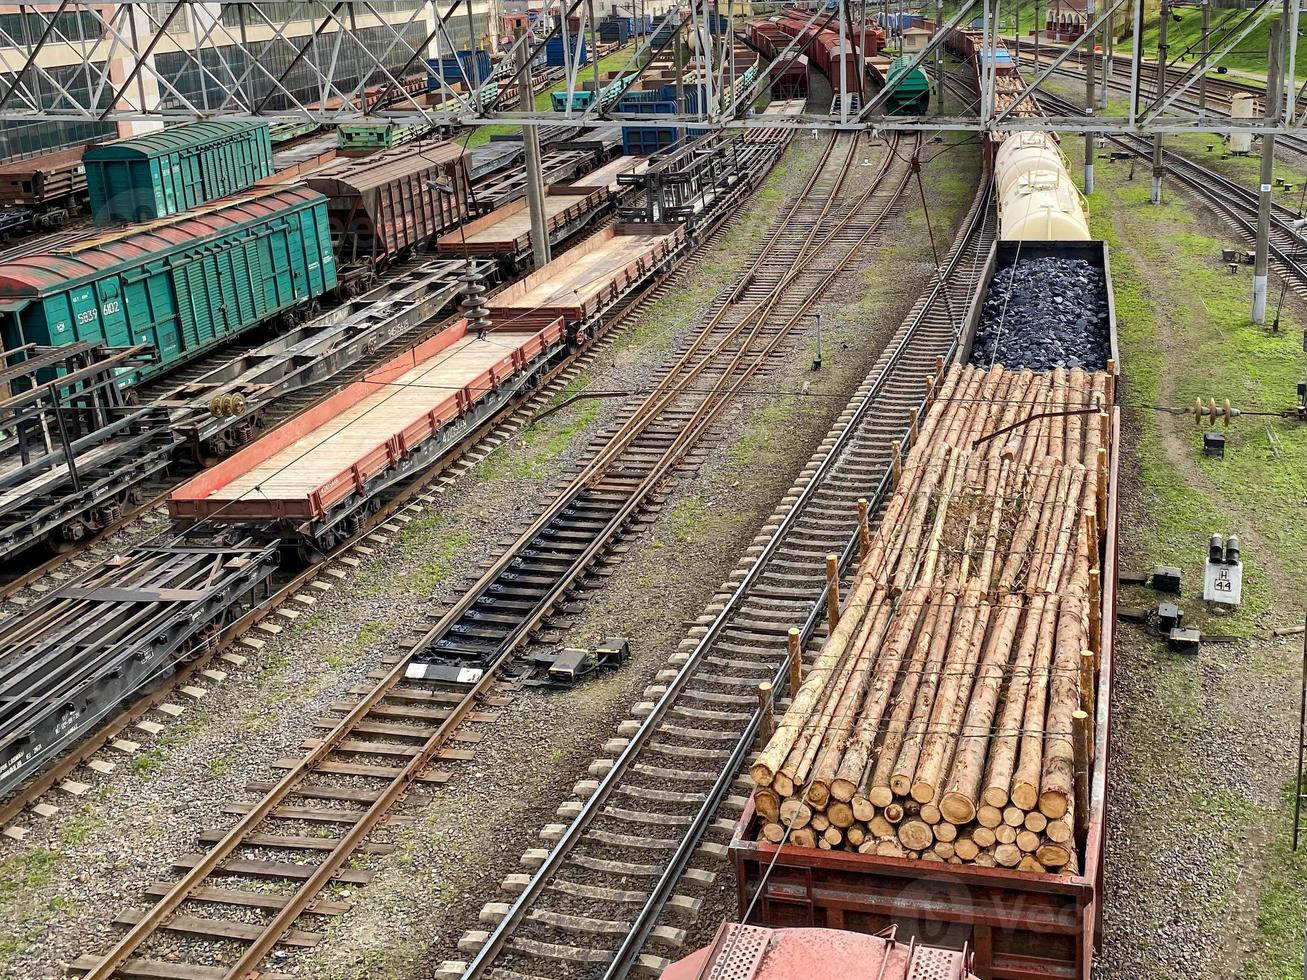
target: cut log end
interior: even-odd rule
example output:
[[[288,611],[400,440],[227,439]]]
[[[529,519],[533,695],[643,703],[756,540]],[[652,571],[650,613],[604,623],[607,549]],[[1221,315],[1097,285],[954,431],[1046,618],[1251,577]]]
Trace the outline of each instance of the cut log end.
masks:
[[[1038,810],[1051,821],[1063,816],[1068,812],[1069,806],[1068,794],[1059,790],[1047,790],[1039,796]]]
[[[832,781],[829,790],[830,794],[835,800],[846,803],[851,802],[855,797],[857,786],[850,780],[842,778],[837,778]]]
[[[946,793],[939,805],[943,817],[954,824],[964,825],[977,818],[977,809],[974,801],[959,793]]]
[[[934,841],[934,834],[929,824],[917,819],[904,821],[898,828],[898,838],[905,848],[919,851],[924,850],[932,845]]]

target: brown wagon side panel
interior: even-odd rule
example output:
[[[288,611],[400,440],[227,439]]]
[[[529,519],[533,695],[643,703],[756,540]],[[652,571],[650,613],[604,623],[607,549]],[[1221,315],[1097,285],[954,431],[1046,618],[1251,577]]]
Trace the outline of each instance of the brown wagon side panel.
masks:
[[[346,261],[369,260],[380,267],[405,252],[421,247],[470,217],[472,193],[465,152],[455,144],[441,143],[434,147],[410,146],[364,158],[345,158],[307,177],[305,182],[328,197],[333,238]]]

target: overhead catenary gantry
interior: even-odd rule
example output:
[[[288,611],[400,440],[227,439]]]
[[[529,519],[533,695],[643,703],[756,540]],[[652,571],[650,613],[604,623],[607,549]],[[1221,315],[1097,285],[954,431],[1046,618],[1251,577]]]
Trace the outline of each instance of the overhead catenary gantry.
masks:
[[[325,124],[379,119],[447,125],[557,125],[561,114],[536,111],[501,96],[552,39],[565,33],[564,85],[568,94],[599,82],[593,58],[578,57],[582,38],[594,49],[595,0],[553,0],[542,9],[552,26],[519,36],[487,78],[472,63],[460,64],[452,84],[441,71],[431,74],[434,98],[403,81],[426,72],[426,60],[462,50],[477,33],[472,11],[494,38],[497,3],[484,0],[312,0],[308,2],[167,0],[42,0],[10,7],[23,15],[0,26],[0,121],[162,123],[201,118],[311,120]],[[1149,135],[1197,129],[1210,132],[1293,133],[1307,127],[1307,115],[1298,110],[1304,91],[1288,85],[1277,110],[1237,119],[1201,112],[1186,95],[1205,91],[1206,78],[1273,16],[1297,24],[1302,0],[1256,0],[1246,9],[1223,11],[1218,24],[1203,32],[1203,47],[1159,80],[1152,69],[1159,51],[1143,48],[1146,0],[1089,0],[1082,34],[1061,46],[1045,40],[1045,58],[1030,72],[1027,93],[1129,25],[1129,91],[1124,114],[1022,117],[1021,128],[1068,132]],[[657,125],[750,128],[765,123],[746,111],[767,84],[764,72],[739,85],[731,84],[734,46],[709,28],[719,16],[737,30],[746,22],[739,0],[721,15],[718,0],[691,0],[655,18],[655,30],[638,41],[635,65],[661,53],[683,57],[706,93],[691,112],[658,116]],[[831,111],[765,119],[766,126],[827,129],[994,131],[1010,128],[1009,109],[997,108],[995,74],[985,72],[975,115],[885,115],[883,92],[854,107],[837,99]],[[947,32],[978,23],[987,44],[1011,39],[1013,16],[1050,6],[1035,0],[963,0],[958,7],[934,6],[945,22],[926,46],[911,55],[912,67],[936,68]],[[891,4],[840,0],[799,14],[839,30],[850,41]],[[617,93],[562,113],[570,124],[583,127],[611,125],[613,121],[653,124],[647,115],[617,113]],[[1295,78],[1299,32],[1285,31],[1278,54],[1284,77]],[[759,17],[777,12],[777,3],[750,5]],[[778,58],[784,63],[801,53],[793,42]],[[635,72],[625,77],[621,92],[637,82]]]

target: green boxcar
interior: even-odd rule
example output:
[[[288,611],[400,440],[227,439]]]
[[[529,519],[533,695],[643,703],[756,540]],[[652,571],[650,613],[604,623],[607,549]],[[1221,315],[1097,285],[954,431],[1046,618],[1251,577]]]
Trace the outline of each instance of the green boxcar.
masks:
[[[29,343],[58,346],[84,340],[118,346],[150,344],[160,358],[129,381],[146,379],[278,314],[304,305],[336,287],[337,279],[325,196],[303,187],[269,187],[139,229],[87,237],[50,253],[25,255],[0,265],[0,339],[8,350]]]
[[[83,159],[94,222],[102,224],[156,220],[186,211],[225,196],[240,192],[273,173],[272,148],[268,124],[259,122],[212,121],[175,126],[151,134],[89,148]]]
[[[924,72],[919,68],[914,68],[908,73],[907,69],[912,59],[906,56],[899,56],[892,61],[886,81],[887,86],[893,85],[893,91],[886,103],[886,113],[892,115],[922,115],[928,110],[930,93],[929,84]]]
[[[372,152],[378,150],[392,148],[414,140],[427,134],[432,127],[422,124],[340,124],[337,129],[337,146],[340,151],[348,153]]]

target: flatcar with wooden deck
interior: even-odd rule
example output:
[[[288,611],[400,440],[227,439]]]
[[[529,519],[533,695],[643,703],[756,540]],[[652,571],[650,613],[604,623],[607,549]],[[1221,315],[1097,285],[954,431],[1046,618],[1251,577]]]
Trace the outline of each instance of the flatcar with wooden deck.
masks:
[[[400,481],[433,463],[536,379],[552,360],[590,337],[600,315],[667,266],[685,245],[681,226],[617,226],[606,230],[486,301],[488,322],[479,330],[462,320],[278,427],[172,492],[168,507],[178,529],[192,534],[223,526],[236,526],[263,539],[277,538],[309,555],[324,551],[349,534]]]
[[[362,520],[376,508],[389,488],[429,466],[531,383],[555,355],[566,347],[567,332],[561,316],[542,326],[510,326],[478,333],[463,319],[412,350],[405,352],[176,489],[167,501],[173,520],[183,529],[237,525],[271,539],[291,540],[311,552],[325,553],[356,530]]]
[[[528,202],[523,198],[466,223],[438,238],[434,246],[439,254],[492,259],[510,273],[522,267],[532,254],[532,230]],[[606,188],[596,189],[566,185],[550,185],[543,197],[543,207],[548,239],[552,247],[580,232],[611,207],[611,197]]]

